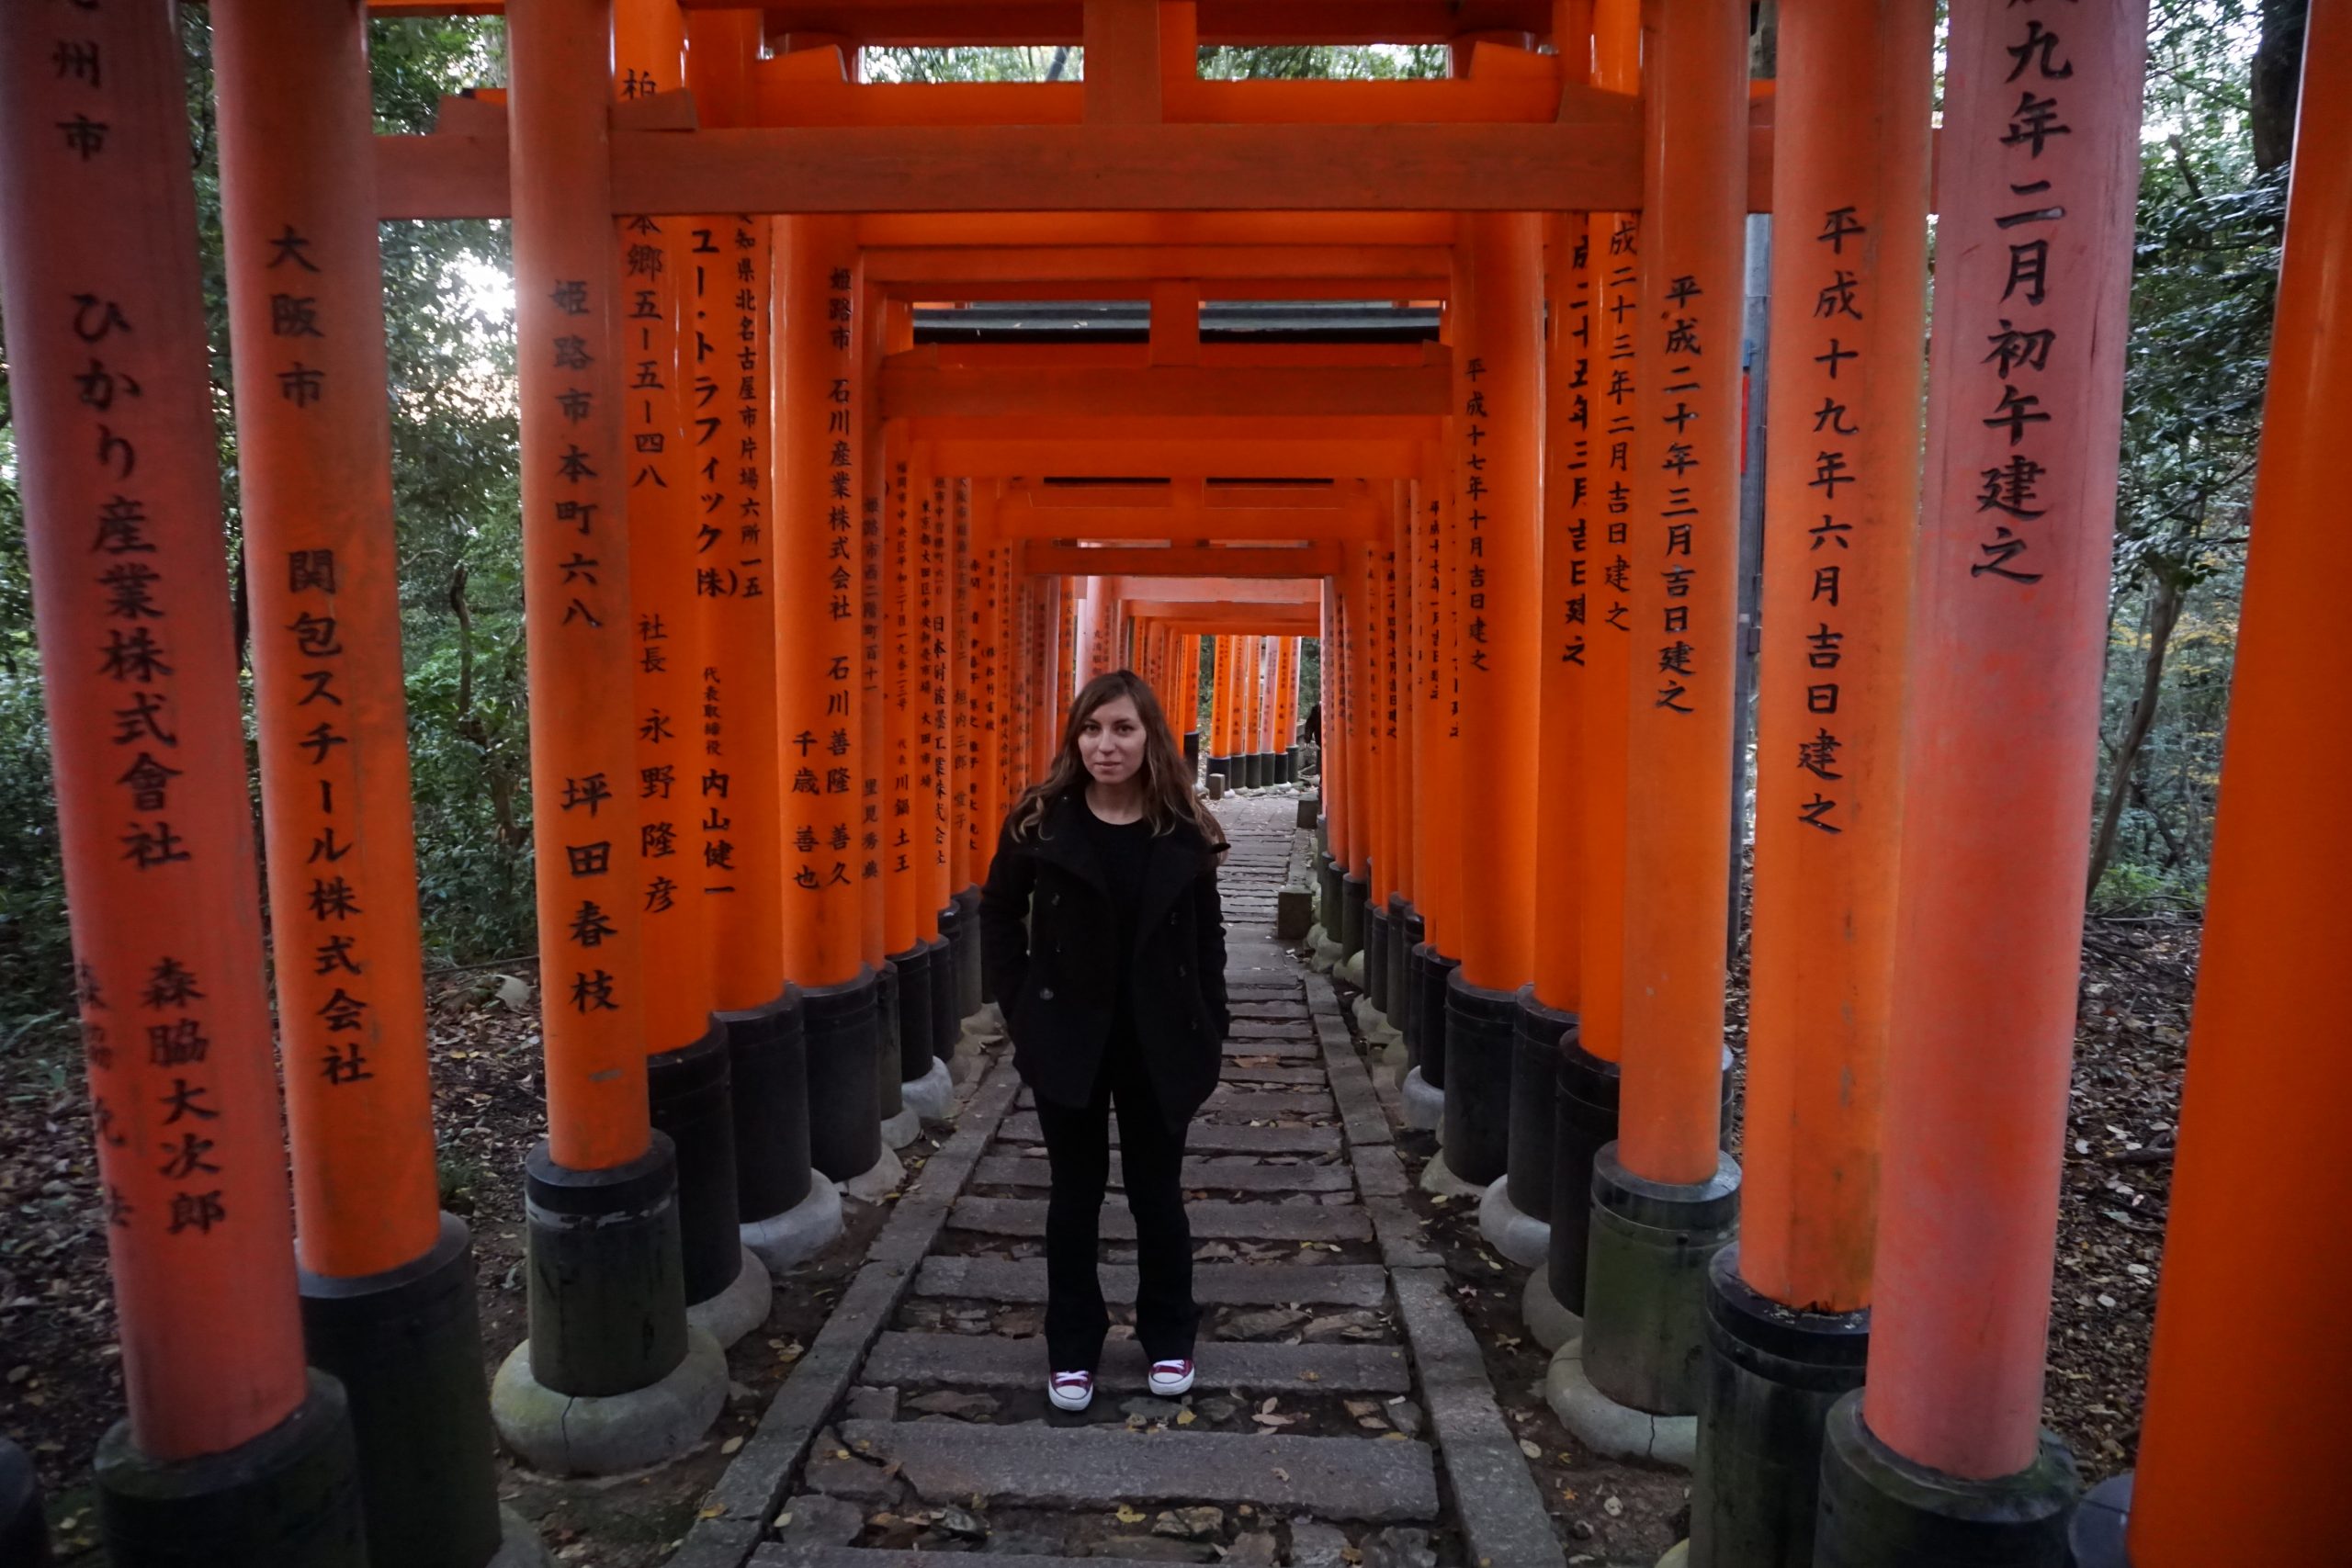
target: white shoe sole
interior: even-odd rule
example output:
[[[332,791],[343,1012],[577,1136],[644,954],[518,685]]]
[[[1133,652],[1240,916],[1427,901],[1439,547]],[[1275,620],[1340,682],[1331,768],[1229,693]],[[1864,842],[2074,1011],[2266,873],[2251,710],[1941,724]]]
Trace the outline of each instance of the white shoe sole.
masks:
[[[1081,1392],[1071,1393],[1048,1385],[1049,1401],[1057,1408],[1071,1413],[1082,1412],[1090,1406],[1094,1393],[1091,1386]]]
[[[1163,1397],[1174,1397],[1188,1392],[1194,1386],[1197,1372],[1196,1369],[1179,1379],[1164,1379],[1155,1374],[1147,1379],[1151,1394]]]

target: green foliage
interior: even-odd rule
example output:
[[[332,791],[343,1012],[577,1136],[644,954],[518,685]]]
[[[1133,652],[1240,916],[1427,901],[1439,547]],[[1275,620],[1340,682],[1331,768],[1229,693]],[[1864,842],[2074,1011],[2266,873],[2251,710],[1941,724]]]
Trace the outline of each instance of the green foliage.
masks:
[[[1442,45],[1304,45],[1253,48],[1225,45],[1201,48],[1196,72],[1203,80],[1384,80],[1442,78],[1448,73],[1448,51]]]
[[[2287,171],[2256,166],[2255,96],[2248,85],[2267,10],[2280,12],[2283,0],[2159,0],[2152,12],[2143,179],[2138,208],[2108,671],[2101,734],[2108,773],[2098,807],[2114,836],[2094,847],[2094,902],[2133,897],[2132,877],[2154,877],[2179,897],[2200,890],[2210,845],[2238,599],[2247,546],[2284,219]]]

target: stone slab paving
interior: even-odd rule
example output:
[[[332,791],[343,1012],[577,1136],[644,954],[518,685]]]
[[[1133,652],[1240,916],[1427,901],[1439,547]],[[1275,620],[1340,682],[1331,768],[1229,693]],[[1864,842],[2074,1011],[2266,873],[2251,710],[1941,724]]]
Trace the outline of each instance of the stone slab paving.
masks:
[[[1204,1310],[1197,1388],[1180,1402],[1144,1398],[1144,1353],[1123,1321],[1138,1283],[1133,1265],[1102,1265],[1099,1275],[1116,1318],[1091,1411],[1075,1416],[1047,1410],[1039,1316],[1046,1274],[1036,1251],[1050,1177],[1034,1111],[1001,1052],[949,1145],[929,1162],[755,1434],[715,1490],[672,1568],[920,1568],[972,1556],[1008,1568],[1066,1568],[1107,1558],[1329,1564],[1419,1562],[1420,1530],[1456,1538],[1480,1568],[1555,1568],[1564,1557],[1436,1256],[1422,1243],[1383,1101],[1330,989],[1272,936],[1277,893],[1295,871],[1295,798],[1271,795],[1219,804],[1234,849],[1227,864],[1227,984],[1236,1014],[1223,1085],[1190,1131],[1183,1183],[1196,1240],[1195,1292]],[[1130,1241],[1133,1222],[1114,1192],[1102,1216],[1105,1242]],[[1381,1264],[1339,1262],[1335,1251],[1376,1242]],[[986,1197],[973,1187],[1037,1195]]]
[[[1295,1088],[1272,1089],[1220,1084],[1202,1108],[1201,1115],[1242,1120],[1268,1120],[1317,1116],[1333,1119],[1340,1113],[1331,1093],[1323,1087],[1323,1074],[1318,1068],[1307,1067],[1300,1071],[1313,1076],[1301,1079]],[[1035,1109],[1032,1092],[1024,1087],[1015,1100],[1015,1109],[1024,1111]]]
[[[1372,1224],[1363,1208],[1250,1201],[1243,1202],[1193,1200],[1185,1206],[1193,1236],[1201,1239],[1339,1242],[1371,1239]],[[1047,1205],[1045,1200],[967,1197],[958,1201],[948,1219],[948,1228],[1021,1237],[1040,1237],[1046,1234]],[[1100,1235],[1110,1240],[1134,1240],[1135,1219],[1123,1203],[1106,1203],[1100,1215]]]
[[[1194,1295],[1203,1305],[1287,1305],[1306,1303],[1369,1307],[1383,1305],[1387,1298],[1387,1269],[1374,1265],[1217,1262],[1195,1265]],[[927,1296],[965,1297],[1003,1303],[1043,1303],[1046,1299],[1046,1270],[1043,1259],[1011,1259],[943,1255],[924,1259],[915,1278],[916,1293]],[[1117,1304],[1133,1304],[1138,1285],[1134,1266],[1105,1264],[1099,1269],[1105,1300]]]
[[[1204,1390],[1404,1393],[1411,1389],[1411,1371],[1403,1347],[1394,1345],[1289,1344],[1235,1341],[1213,1343],[1204,1357]],[[958,1387],[1029,1388],[1038,1380],[1037,1345],[1034,1339],[989,1335],[890,1332],[882,1335],[860,1376],[865,1383],[884,1385],[940,1384]],[[1140,1345],[1133,1340],[1111,1341],[1097,1374],[1098,1396],[1139,1393],[1145,1389],[1147,1366]]]
[[[1186,1148],[1202,1153],[1307,1155],[1335,1152],[1340,1148],[1340,1129],[1328,1126],[1230,1126],[1195,1122],[1187,1135]],[[1008,1115],[1002,1123],[1001,1136],[1009,1142],[1039,1144],[1043,1141],[1037,1116],[1033,1111]],[[1115,1146],[1119,1141],[1115,1119],[1110,1128],[1112,1144]]]
[[[1138,1433],[1114,1427],[1003,1427],[958,1423],[844,1421],[839,1427],[843,1441],[870,1460],[897,1464],[920,1497],[942,1499],[978,1496],[996,1504],[1108,1509],[1124,1505],[1211,1500],[1308,1512],[1328,1519],[1422,1520],[1438,1512],[1431,1451],[1419,1442],[1233,1433]]]
[[[1345,1163],[1307,1163],[1274,1164],[1245,1156],[1188,1156],[1182,1166],[1182,1185],[1188,1190],[1249,1191],[1285,1195],[1305,1192],[1322,1194],[1349,1192],[1357,1187],[1354,1177]],[[1049,1161],[1038,1156],[991,1156],[979,1160],[971,1178],[975,1185],[1043,1188],[1050,1185]],[[1123,1185],[1123,1173],[1116,1156],[1113,1157],[1110,1180],[1114,1188]]]

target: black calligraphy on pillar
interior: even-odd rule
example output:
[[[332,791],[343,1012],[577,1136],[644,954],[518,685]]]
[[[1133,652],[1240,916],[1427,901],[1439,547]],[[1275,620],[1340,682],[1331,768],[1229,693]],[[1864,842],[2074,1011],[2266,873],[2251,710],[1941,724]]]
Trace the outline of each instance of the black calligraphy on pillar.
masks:
[[[2037,388],[2058,337],[2052,325],[2063,302],[2053,294],[2052,241],[2067,218],[2067,200],[2053,169],[2041,162],[2052,139],[2071,134],[2063,100],[2075,70],[2063,36],[2052,24],[2067,22],[2064,16],[2044,18],[2014,6],[2001,17],[2010,67],[2004,81],[2020,95],[1996,142],[2010,200],[1992,219],[1986,252],[2002,269],[2003,288],[1986,320],[1965,330],[1968,342],[1980,335],[1987,349],[1968,369],[1965,396],[1982,409],[1981,427],[1996,434],[1998,457],[1981,471],[1976,509],[1986,527],[1969,569],[1971,578],[2030,588],[2045,575],[2031,556],[2035,533],[2050,529],[2041,484],[2049,471],[2041,458],[2060,435],[2064,410],[2048,404]]]
[[[1697,551],[1702,520],[1692,473],[1705,466],[1701,412],[1692,405],[1706,391],[1707,356],[1702,326],[1709,291],[1694,275],[1677,275],[1664,284],[1658,416],[1662,437],[1658,483],[1659,551],[1655,568],[1662,586],[1660,637],[1654,663],[1654,709],[1681,715],[1693,714],[1693,683],[1713,672],[1703,665],[1702,648],[1691,643],[1690,599],[1702,573],[1718,567]]]

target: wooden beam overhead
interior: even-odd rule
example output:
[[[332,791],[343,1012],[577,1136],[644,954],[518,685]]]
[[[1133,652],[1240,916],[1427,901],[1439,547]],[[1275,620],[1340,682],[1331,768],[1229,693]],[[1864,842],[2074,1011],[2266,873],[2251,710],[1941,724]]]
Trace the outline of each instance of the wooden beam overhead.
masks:
[[[1109,586],[1113,594],[1125,600],[1134,613],[1167,616],[1182,615],[1207,604],[1238,604],[1320,606],[1320,588],[1306,580],[1209,578],[1183,579],[1152,578],[1132,582],[1115,578]]]
[[[944,132],[920,128],[716,130],[613,133],[613,197],[616,213],[1085,212],[1590,210],[1636,209],[1642,204],[1638,102],[1624,99],[1631,110],[1609,124],[1321,126],[1299,125],[985,126]],[[505,216],[509,204],[504,139],[485,134],[378,138],[379,213],[386,219]]]
[[[979,285],[1045,286],[1143,284],[1164,278],[1195,278],[1208,299],[1238,298],[1229,284],[1280,285],[1275,297],[1305,298],[1289,289],[1314,285],[1359,291],[1353,298],[1442,297],[1450,282],[1450,254],[1440,246],[1119,246],[878,249],[865,254],[865,281],[911,299],[910,289],[944,287],[966,292]],[[1108,297],[1136,297],[1138,288],[1132,287]]]
[[[1023,570],[1081,576],[1313,578],[1330,575],[1339,569],[1340,554],[1336,545],[1318,543],[1296,547],[1203,547],[1190,545],[1162,548],[1119,547],[1086,547],[1032,543],[1022,547]]]
[[[1507,31],[1548,35],[1552,26],[1550,0],[1199,0],[1196,10],[1199,43],[1256,46],[1306,43],[1442,43],[1466,33]],[[1083,0],[789,0],[763,6],[769,32],[839,32],[868,43],[909,47],[943,47],[956,44],[1078,44],[1083,41]],[[681,0],[685,8],[738,4],[741,0]]]
[[[1200,605],[1176,615],[1135,616],[1130,601],[1130,619],[1146,619],[1182,635],[1233,634],[1283,636],[1318,636],[1321,630],[1319,607],[1306,604],[1262,604],[1241,603],[1227,605]]]
[[[1137,247],[1453,246],[1458,224],[1453,212],[1331,211],[1318,209],[1294,212],[1011,211],[914,215],[892,210],[860,215],[855,223],[857,242],[866,249]]]
[[[1409,479],[1418,470],[1418,440],[1392,437],[1273,439],[1191,438],[1163,434],[1148,437],[1116,439],[954,436],[932,440],[933,472],[979,478],[1209,479],[1214,478],[1301,479]]]
[[[1371,540],[1381,532],[1381,520],[1367,509],[1208,508],[1179,509],[1166,507],[1107,508],[1027,507],[1008,504],[1001,508],[994,524],[997,537],[1032,540],[1148,541],[1192,544],[1205,541],[1220,544]]]
[[[1313,419],[1409,416],[1442,418],[1449,410],[1452,368],[1442,351],[1415,367],[1276,367],[1232,368],[1168,364],[1141,368],[969,369],[922,362],[921,349],[886,359],[879,378],[879,408],[883,418],[939,421],[1136,418],[1149,419]]]

